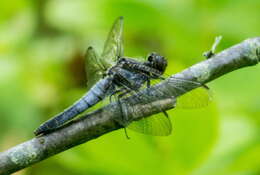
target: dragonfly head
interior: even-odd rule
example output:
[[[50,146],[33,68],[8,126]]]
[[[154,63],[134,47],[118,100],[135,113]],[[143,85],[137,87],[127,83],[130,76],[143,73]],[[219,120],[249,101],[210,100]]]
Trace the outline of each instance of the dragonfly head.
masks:
[[[153,52],[153,53],[150,54],[147,59],[148,61],[148,66],[149,66],[157,70],[162,74],[164,73],[167,66],[167,60],[162,56],[158,54]]]

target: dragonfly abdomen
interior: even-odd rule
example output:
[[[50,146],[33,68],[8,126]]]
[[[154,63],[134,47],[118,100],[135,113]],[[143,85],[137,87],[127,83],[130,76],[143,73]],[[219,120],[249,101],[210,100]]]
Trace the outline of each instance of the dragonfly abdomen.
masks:
[[[112,81],[112,79],[108,77],[103,79],[98,82],[82,97],[72,105],[63,111],[41,125],[40,125],[38,129],[35,130],[35,135],[39,135],[43,133],[45,133],[60,127],[61,126],[68,121],[72,119],[84,111],[96,104],[107,96],[109,92],[109,88]]]

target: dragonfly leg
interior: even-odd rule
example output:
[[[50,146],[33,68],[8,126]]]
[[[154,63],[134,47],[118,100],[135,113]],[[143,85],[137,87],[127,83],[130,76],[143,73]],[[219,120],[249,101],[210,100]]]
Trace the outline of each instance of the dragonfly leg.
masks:
[[[120,89],[113,91],[111,95],[110,94],[109,99],[110,103],[112,103],[112,97],[116,94],[117,94],[126,90],[125,88],[120,88]]]
[[[164,115],[168,118],[169,118],[169,116],[167,112],[163,110],[164,111],[162,111]]]
[[[217,36],[219,37],[216,37],[211,49],[210,50],[203,53],[203,56],[207,59],[209,59],[215,55],[215,53],[216,49],[220,42],[222,38],[222,36]]]
[[[118,95],[117,98],[119,100],[117,100],[119,104],[120,110],[122,115],[122,119],[123,123],[128,123],[128,118],[124,115],[121,102],[121,98],[129,93],[130,91],[126,89],[123,90],[127,90],[126,91]],[[129,137],[126,129],[125,124],[123,125],[124,129],[125,135],[127,139],[130,139],[130,137]]]
[[[147,86],[146,84],[148,91],[148,95],[150,95],[150,89],[149,89],[151,86],[151,82],[150,78],[147,78],[147,82],[146,80]]]
[[[116,96],[120,109],[122,119],[121,117],[121,121],[123,121],[119,123],[122,124],[124,128],[125,134],[127,139],[129,139],[129,137],[127,133],[126,127],[129,121],[128,120],[127,116],[124,115],[124,112],[122,107],[123,107],[121,102],[121,98],[122,98],[126,95],[132,91],[133,90],[126,85],[126,84],[130,84],[127,79],[123,78],[125,77],[119,77],[124,81],[118,81],[117,84],[122,87],[121,88],[113,92],[111,96],[110,97],[111,100],[112,96],[113,95],[118,94],[120,94]],[[126,83],[123,83],[124,82]]]
[[[258,49],[260,48],[256,49],[256,54],[260,59],[260,49]]]
[[[127,132],[126,127],[124,127],[124,129],[125,135],[127,139],[131,139],[130,138]]]
[[[125,92],[123,92],[117,96],[117,100],[119,104],[121,115],[122,113],[122,119],[123,123],[128,123],[128,117],[124,115],[124,113],[122,107],[121,98],[122,98],[129,93],[130,93],[130,91],[126,89],[125,88]]]
[[[149,78],[147,81],[147,88],[150,88],[151,86],[151,82]]]

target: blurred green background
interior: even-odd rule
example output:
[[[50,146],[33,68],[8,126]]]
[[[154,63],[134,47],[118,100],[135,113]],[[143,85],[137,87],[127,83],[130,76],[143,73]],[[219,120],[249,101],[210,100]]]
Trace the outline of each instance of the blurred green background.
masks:
[[[250,37],[260,36],[260,0],[221,0],[217,1],[205,0],[83,0],[16,0],[12,1],[0,0],[0,7],[0,152],[33,137],[33,130],[41,123],[62,110],[73,102],[85,92],[86,78],[84,72],[84,60],[83,55],[86,48],[91,45],[95,47],[100,52],[114,19],[121,15],[125,17],[124,43],[126,56],[137,57],[144,57],[149,53],[153,51],[160,53],[169,60],[168,74],[175,73],[204,59],[201,54],[210,48],[216,35],[222,35],[223,39],[218,48],[219,51]],[[208,108],[193,110],[173,110],[169,112],[173,123],[174,130],[172,135],[168,137],[153,137],[140,134],[129,131],[130,140],[126,139],[123,130],[116,131],[62,153],[17,173],[21,175],[59,175],[63,174],[94,175],[147,175],[159,174],[170,175],[255,175],[260,174],[260,83],[259,79],[260,67],[256,66],[235,71],[208,84],[214,94],[214,101]]]

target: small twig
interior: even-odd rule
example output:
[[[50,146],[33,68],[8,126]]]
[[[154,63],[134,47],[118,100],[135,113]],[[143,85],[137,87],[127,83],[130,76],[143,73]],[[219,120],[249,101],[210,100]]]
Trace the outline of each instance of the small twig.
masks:
[[[203,53],[203,56],[207,58],[205,59],[208,59],[215,55],[216,49],[222,39],[222,36],[217,36],[219,37],[216,37],[211,49],[210,50]]]

